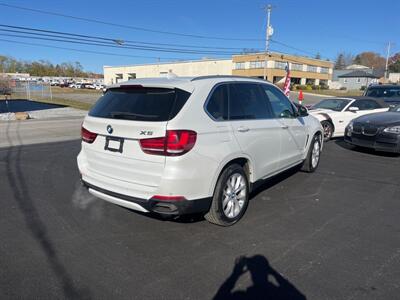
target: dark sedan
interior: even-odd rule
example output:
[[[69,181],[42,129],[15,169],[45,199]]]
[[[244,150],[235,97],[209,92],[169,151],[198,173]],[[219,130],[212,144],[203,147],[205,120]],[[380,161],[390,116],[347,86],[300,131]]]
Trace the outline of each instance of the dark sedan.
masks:
[[[388,112],[376,113],[359,117],[350,122],[345,131],[345,141],[350,144],[363,147],[370,148],[380,151],[399,153],[400,155],[400,106],[396,106],[391,108]]]

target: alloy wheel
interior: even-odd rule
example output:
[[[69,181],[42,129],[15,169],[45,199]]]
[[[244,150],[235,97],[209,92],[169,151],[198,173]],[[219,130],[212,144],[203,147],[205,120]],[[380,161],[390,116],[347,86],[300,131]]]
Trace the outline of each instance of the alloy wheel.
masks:
[[[311,163],[313,168],[316,168],[318,164],[320,156],[320,145],[318,141],[315,141],[313,146],[311,158]]]
[[[223,190],[223,197],[222,206],[225,216],[229,218],[234,218],[238,216],[242,210],[247,196],[247,189],[246,180],[243,175],[237,173],[233,173],[228,179]]]

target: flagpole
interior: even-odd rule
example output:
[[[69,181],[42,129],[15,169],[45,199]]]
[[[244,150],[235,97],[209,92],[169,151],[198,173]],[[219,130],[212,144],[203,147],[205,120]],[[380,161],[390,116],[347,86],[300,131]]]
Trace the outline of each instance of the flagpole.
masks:
[[[270,40],[270,36],[271,32],[270,27],[270,19],[271,15],[272,5],[269,4],[267,7],[267,19],[266,36],[266,40],[265,55],[264,66],[264,70],[263,79],[266,80],[267,80],[267,69],[268,57]]]

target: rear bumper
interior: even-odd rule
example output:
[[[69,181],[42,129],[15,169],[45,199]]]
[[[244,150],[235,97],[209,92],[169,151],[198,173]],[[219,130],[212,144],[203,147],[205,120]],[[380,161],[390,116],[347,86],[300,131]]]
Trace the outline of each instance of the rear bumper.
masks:
[[[162,215],[180,215],[200,213],[204,213],[208,211],[211,204],[212,198],[206,198],[190,200],[172,201],[162,201],[151,199],[148,200],[125,195],[113,192],[93,185],[82,180],[83,185],[95,196],[109,202],[135,210],[147,213],[150,212],[156,213]]]
[[[400,136],[392,134],[385,134],[379,133],[375,136],[372,137],[364,136],[361,134],[354,134],[354,133],[350,136],[348,136],[347,129],[346,130],[344,138],[344,141],[352,145],[373,149],[377,151],[397,153],[400,153]]]

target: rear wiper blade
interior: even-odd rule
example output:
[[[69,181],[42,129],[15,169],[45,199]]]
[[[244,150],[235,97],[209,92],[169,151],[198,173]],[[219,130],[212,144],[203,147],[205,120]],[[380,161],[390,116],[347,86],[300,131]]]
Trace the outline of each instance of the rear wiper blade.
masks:
[[[153,119],[159,117],[156,115],[138,114],[134,113],[124,112],[112,112],[110,115],[113,117],[128,118],[130,119],[145,118]]]

